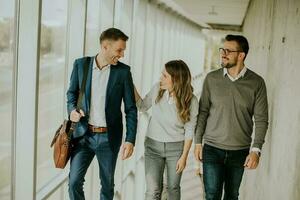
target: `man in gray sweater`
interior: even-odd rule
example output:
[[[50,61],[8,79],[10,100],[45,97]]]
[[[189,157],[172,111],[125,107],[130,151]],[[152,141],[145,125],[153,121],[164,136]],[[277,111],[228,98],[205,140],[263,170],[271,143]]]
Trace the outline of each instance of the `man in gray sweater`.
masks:
[[[243,65],[249,49],[247,38],[239,35],[227,35],[225,38],[224,47],[219,49],[222,62],[221,61],[222,68],[209,73],[205,79],[201,97],[199,104],[199,112],[195,140],[195,156],[197,160],[203,161],[204,183],[205,191],[207,200],[217,200],[221,199],[224,184],[224,200],[234,200],[238,199],[240,185],[244,171],[244,168],[249,169],[254,169],[258,166],[260,154],[268,126],[268,108],[266,88],[263,78]],[[255,134],[252,142],[253,122],[253,116],[255,125]],[[202,142],[204,145],[202,149]]]

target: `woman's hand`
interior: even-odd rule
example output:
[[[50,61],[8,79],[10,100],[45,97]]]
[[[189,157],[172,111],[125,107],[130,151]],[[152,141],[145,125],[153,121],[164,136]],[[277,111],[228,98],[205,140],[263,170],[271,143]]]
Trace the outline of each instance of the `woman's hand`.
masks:
[[[180,173],[185,169],[186,165],[187,156],[183,155],[182,155],[177,162],[176,167],[176,173],[178,174]]]
[[[141,98],[134,84],[134,91],[135,99],[136,103],[140,98],[141,100]]]

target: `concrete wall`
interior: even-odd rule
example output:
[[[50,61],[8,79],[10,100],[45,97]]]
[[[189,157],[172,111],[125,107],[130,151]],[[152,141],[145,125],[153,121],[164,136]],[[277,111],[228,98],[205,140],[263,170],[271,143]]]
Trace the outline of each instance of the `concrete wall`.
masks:
[[[296,200],[300,199],[300,117],[300,68],[299,64],[300,52],[300,0],[252,0],[249,7],[245,20],[243,28],[243,34],[249,39],[250,47],[250,51],[246,60],[247,66],[263,76],[267,85],[269,104],[270,124],[262,154],[260,165],[257,170],[250,171],[246,171],[241,188],[241,199],[269,200]]]

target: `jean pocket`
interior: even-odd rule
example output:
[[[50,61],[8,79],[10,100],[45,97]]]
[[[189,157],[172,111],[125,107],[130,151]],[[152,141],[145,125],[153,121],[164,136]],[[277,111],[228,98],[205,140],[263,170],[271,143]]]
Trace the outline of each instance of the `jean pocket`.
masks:
[[[157,142],[150,138],[146,136],[144,141],[144,145],[147,146],[154,146],[158,143]]]
[[[106,133],[102,133],[97,135],[98,137],[98,143],[100,144],[104,144],[109,143],[108,134]]]
[[[231,166],[240,167],[242,167],[243,166],[247,156],[249,155],[249,149],[242,149],[244,150],[239,150],[231,152],[228,157],[228,160]]]
[[[162,151],[162,145],[158,142],[155,141],[150,138],[146,137],[145,139],[144,146],[145,150],[145,154],[153,154],[157,155],[161,153]]]
[[[222,157],[224,154],[225,153],[221,151],[223,150],[219,150],[215,148],[205,144],[203,148],[203,162],[210,163],[222,163],[223,161]]]
[[[166,150],[171,151],[178,151],[182,152],[184,147],[184,143],[183,141],[181,142],[167,142],[166,145]]]
[[[86,140],[85,136],[83,136],[79,138],[72,139],[72,142],[73,148],[81,147],[85,145],[86,144]]]
[[[145,150],[150,149],[148,148],[155,146],[151,143],[151,139],[147,137],[145,137],[144,144],[144,146]]]

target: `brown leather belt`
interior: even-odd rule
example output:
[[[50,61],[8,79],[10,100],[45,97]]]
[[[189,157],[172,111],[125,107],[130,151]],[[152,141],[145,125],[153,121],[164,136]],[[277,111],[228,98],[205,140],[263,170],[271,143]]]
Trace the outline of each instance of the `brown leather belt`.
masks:
[[[96,133],[106,133],[107,131],[107,127],[97,127],[89,124],[88,127],[91,132]]]

